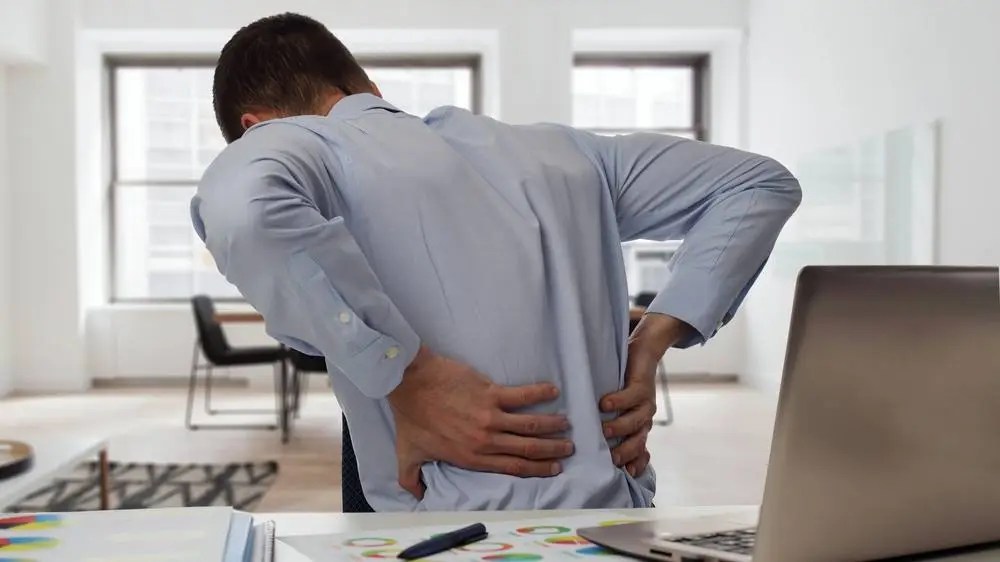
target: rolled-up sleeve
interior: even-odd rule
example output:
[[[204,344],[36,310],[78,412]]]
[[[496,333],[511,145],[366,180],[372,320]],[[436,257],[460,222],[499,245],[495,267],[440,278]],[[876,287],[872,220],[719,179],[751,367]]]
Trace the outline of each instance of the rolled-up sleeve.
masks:
[[[639,239],[684,241],[670,264],[669,280],[650,305],[647,311],[671,315],[691,325],[697,333],[677,346],[684,347],[705,342],[732,318],[766,261],[782,228],[801,201],[801,192],[797,181],[785,167],[770,158],[738,150],[660,134],[644,133],[614,137],[604,137],[576,131],[579,145],[589,152],[604,175],[614,201],[622,241]]]
[[[284,152],[263,149],[248,157],[245,149],[222,155],[206,173],[191,204],[193,224],[215,259],[221,272],[265,318],[268,333],[281,342],[308,354],[321,355],[342,372],[366,395],[372,398],[382,398],[399,384],[403,371],[416,354],[421,341],[386,294],[341,216],[324,217],[310,196],[311,190],[303,184],[322,171],[302,170],[302,162],[289,162]]]

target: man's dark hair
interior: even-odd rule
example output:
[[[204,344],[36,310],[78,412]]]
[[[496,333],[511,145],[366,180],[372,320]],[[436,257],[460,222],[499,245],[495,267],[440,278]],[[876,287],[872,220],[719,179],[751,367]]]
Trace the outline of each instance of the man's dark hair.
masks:
[[[366,74],[350,52],[325,26],[313,19],[299,14],[287,13],[260,19],[240,29],[222,49],[214,75],[213,102],[216,119],[227,142],[231,142],[241,137],[244,131],[240,121],[242,114],[254,108],[272,109],[284,116],[309,114],[317,111],[322,98],[336,87],[347,95],[370,90],[370,82]]]

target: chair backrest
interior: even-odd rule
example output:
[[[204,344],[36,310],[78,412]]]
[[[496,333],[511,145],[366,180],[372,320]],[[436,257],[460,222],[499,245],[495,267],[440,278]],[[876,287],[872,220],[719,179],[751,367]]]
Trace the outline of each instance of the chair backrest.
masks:
[[[635,305],[638,307],[646,308],[652,303],[655,298],[657,294],[653,292],[640,292],[635,298]]]
[[[215,320],[215,307],[211,299],[205,295],[196,295],[191,299],[198,336],[203,353],[208,360],[215,362],[231,349],[220,323]]]

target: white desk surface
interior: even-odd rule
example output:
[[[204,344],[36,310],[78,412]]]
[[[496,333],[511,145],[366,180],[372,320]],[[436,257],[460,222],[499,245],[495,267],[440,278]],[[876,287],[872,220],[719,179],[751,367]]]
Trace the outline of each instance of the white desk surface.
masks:
[[[9,436],[0,434],[0,438],[24,441],[34,449],[34,462],[29,470],[12,478],[0,480],[0,512],[21,499],[36,488],[48,483],[57,475],[74,467],[79,463],[86,460],[97,460],[99,451],[107,447],[107,440],[95,438],[20,437],[15,435]]]
[[[594,512],[582,510],[555,510],[551,511],[535,510],[537,511],[449,512],[363,514],[328,513],[254,513],[256,520],[274,520],[277,537],[298,535],[327,534],[421,526],[450,525],[462,526],[474,522],[487,522],[501,520],[524,520],[579,515]],[[695,506],[691,507],[665,507],[649,509],[614,510],[602,510],[613,518],[617,516],[645,519],[694,519],[702,517],[736,515],[745,517],[756,514],[757,506]]]
[[[530,520],[540,518],[573,516],[592,512],[580,510],[561,510],[557,511],[455,512],[364,514],[324,513],[254,513],[256,520],[274,520],[277,537],[313,534],[326,534],[433,525],[468,525],[471,521],[482,522],[516,519]],[[644,519],[673,520],[679,524],[694,523],[703,518],[717,520],[721,518],[745,520],[756,517],[758,506],[691,506],[687,507],[662,507],[650,509],[615,510],[602,510],[612,518],[619,516]],[[1000,548],[992,550],[920,559],[925,561],[946,562],[997,562],[1000,558]],[[290,547],[279,545],[274,562],[304,562],[304,558]]]

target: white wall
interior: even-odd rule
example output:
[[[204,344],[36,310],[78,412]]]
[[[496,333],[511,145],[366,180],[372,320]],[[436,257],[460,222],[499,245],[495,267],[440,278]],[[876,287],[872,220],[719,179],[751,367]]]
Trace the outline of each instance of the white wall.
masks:
[[[172,37],[173,42],[188,36],[211,52],[238,27],[266,14],[295,10],[318,18],[351,43],[364,44],[365,30],[384,30],[386,36],[409,37],[422,44],[433,42],[434,30],[473,36],[487,59],[485,69],[499,93],[488,109],[509,122],[570,121],[569,87],[574,30],[600,28],[677,30],[742,29],[746,15],[745,0],[542,0],[369,0],[365,2],[318,0],[257,0],[234,2],[219,0],[52,0],[45,46],[50,63],[43,69],[16,69],[9,78],[10,130],[19,137],[11,142],[11,176],[17,213],[13,221],[14,232],[32,233],[32,242],[14,247],[13,262],[21,264],[13,279],[15,302],[17,386],[34,389],[76,389],[88,386],[91,376],[126,376],[134,374],[184,374],[193,334],[188,306],[107,308],[107,241],[100,229],[108,209],[100,153],[100,119],[94,102],[101,99],[101,79],[94,71],[95,47],[102,37],[135,38]],[[737,139],[737,115],[721,126]],[[726,353],[725,360],[742,350],[742,334]],[[170,52],[191,50],[177,44]],[[164,344],[153,349],[145,346],[158,341]]]
[[[941,132],[938,256],[942,264],[997,264],[1000,260],[1000,184],[996,172],[997,132],[1000,128],[1000,75],[995,71],[1000,55],[1000,37],[994,29],[1000,18],[1000,2],[980,0],[751,0],[748,20],[749,34],[747,57],[749,134],[750,148],[777,157],[794,168],[798,156],[819,149],[853,143],[863,136],[941,118]],[[748,308],[748,370],[753,383],[773,389],[779,380],[795,273],[802,263],[779,246],[771,266],[750,296]],[[809,198],[809,185],[803,185],[805,205]]]
[[[4,23],[3,31],[0,35],[0,65],[7,63],[35,63],[42,62],[45,56],[44,27],[48,3],[44,0],[3,0],[0,4],[0,22]]]
[[[13,264],[11,260],[12,233],[11,228],[11,198],[8,174],[7,143],[6,94],[6,69],[0,64],[0,398],[8,393],[12,387],[12,369],[13,365],[12,348],[12,334],[13,322],[10,303],[11,285],[10,281]]]
[[[47,63],[43,66],[21,66],[8,68],[8,94],[7,98],[9,157],[13,215],[11,227],[16,239],[10,261],[14,266],[12,281],[13,306],[15,387],[27,390],[51,389],[72,390],[86,388],[88,381],[83,365],[84,352],[78,291],[77,262],[87,257],[77,253],[75,152],[74,69],[73,45],[77,16],[77,2],[70,0],[53,0],[49,5],[45,44]]]
[[[0,396],[4,396],[13,388],[14,348],[13,338],[15,322],[11,301],[14,264],[13,259],[14,231],[12,223],[14,202],[11,188],[10,161],[8,152],[10,139],[7,104],[8,80],[7,65],[40,63],[45,56],[44,41],[44,24],[46,3],[42,0],[4,0],[0,5],[0,22],[4,22],[4,31],[0,35]]]

